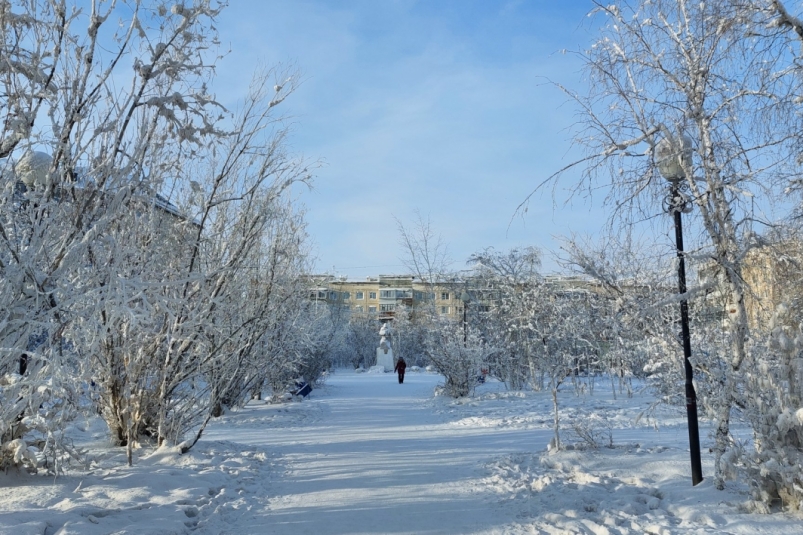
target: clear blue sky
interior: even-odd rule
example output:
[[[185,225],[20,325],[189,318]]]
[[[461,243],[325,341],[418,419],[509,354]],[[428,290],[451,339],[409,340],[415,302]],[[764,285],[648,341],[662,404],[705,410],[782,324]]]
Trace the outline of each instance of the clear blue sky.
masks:
[[[318,270],[355,277],[405,272],[394,216],[409,225],[416,210],[429,218],[448,246],[456,269],[463,269],[468,255],[490,245],[499,250],[530,245],[554,251],[556,235],[594,232],[606,217],[596,199],[593,208],[579,200],[564,207],[565,194],[559,189],[554,207],[551,193],[534,199],[525,218],[513,218],[515,209],[540,181],[579,155],[571,149],[569,128],[576,110],[547,80],[558,81],[576,89],[582,86],[579,60],[561,49],[584,50],[593,38],[586,15],[593,6],[589,0],[231,0],[218,25],[222,43],[232,51],[220,64],[215,90],[222,101],[232,101],[244,93],[256,64],[295,63],[303,73],[303,86],[285,102],[283,111],[293,117],[292,151],[307,158],[324,162],[317,173],[313,192],[299,194],[307,209],[308,229]],[[545,260],[545,271],[556,269],[553,261]]]

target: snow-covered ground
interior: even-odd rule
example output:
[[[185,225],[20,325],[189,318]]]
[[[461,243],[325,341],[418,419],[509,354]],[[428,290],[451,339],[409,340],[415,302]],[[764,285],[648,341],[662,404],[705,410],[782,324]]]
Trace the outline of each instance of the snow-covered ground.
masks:
[[[76,445],[91,452],[90,466],[75,466],[58,479],[14,473],[0,474],[0,534],[28,535],[173,534],[518,534],[535,533],[604,534],[803,533],[801,519],[784,514],[758,515],[743,513],[740,505],[749,498],[738,484],[721,493],[712,487],[708,429],[702,428],[705,482],[691,487],[685,421],[681,411],[665,410],[656,421],[636,418],[652,401],[647,392],[613,399],[609,385],[598,384],[593,395],[575,396],[569,384],[561,396],[564,439],[571,447],[557,454],[545,451],[552,436],[552,409],[549,394],[506,392],[500,383],[482,384],[474,398],[459,400],[432,397],[440,375],[410,372],[402,386],[392,374],[360,374],[341,370],[329,377],[326,384],[302,402],[277,405],[255,402],[216,421],[191,453],[181,456],[170,449],[140,450],[134,467],[125,466],[124,451],[108,449],[100,421],[83,422],[71,429]],[[599,449],[591,448],[571,430],[573,422],[594,433]]]

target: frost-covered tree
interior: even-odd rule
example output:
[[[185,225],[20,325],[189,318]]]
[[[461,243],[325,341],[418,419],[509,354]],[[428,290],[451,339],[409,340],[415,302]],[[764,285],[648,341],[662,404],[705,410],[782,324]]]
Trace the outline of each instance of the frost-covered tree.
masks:
[[[400,220],[396,219],[399,236],[399,241],[403,255],[402,260],[410,273],[420,281],[428,286],[430,291],[434,292],[435,284],[446,279],[450,272],[449,268],[451,261],[447,245],[433,227],[431,220],[416,211],[416,220],[410,225],[405,226]],[[434,301],[430,304],[434,308]]]
[[[24,354],[27,365],[24,376],[2,392],[3,398],[25,400],[24,415],[37,415],[42,405],[35,392],[73,388],[82,347],[70,340],[70,331],[82,314],[83,295],[94,292],[96,277],[86,275],[92,260],[92,248],[109,239],[109,231],[119,222],[120,214],[160,189],[169,176],[190,156],[190,149],[218,134],[215,124],[221,111],[204,87],[212,66],[205,59],[214,36],[211,23],[219,11],[204,0],[174,7],[129,2],[122,5],[93,3],[82,9],[64,0],[4,2],[0,6],[2,110],[5,115],[0,131],[0,154],[5,157],[3,176],[5,184],[0,201],[0,269],[5,283],[1,297],[4,318],[0,322],[1,369],[9,373]],[[21,414],[4,410],[12,404],[2,402],[2,436]]]
[[[718,267],[728,312],[727,325],[716,356],[719,386],[715,414],[716,485],[721,488],[731,459],[724,454],[733,443],[729,426],[735,407],[748,407],[747,400],[758,393],[751,390],[750,377],[759,371],[759,355],[754,350],[745,305],[746,295],[751,291],[743,277],[746,256],[758,243],[762,225],[780,225],[781,219],[768,219],[773,209],[782,208],[790,190],[798,184],[801,120],[799,105],[801,82],[791,41],[798,38],[800,26],[779,1],[734,2],[727,0],[696,2],[685,0],[655,0],[648,2],[620,1],[598,5],[596,13],[605,19],[600,28],[600,36],[583,56],[589,83],[588,95],[569,94],[581,106],[584,128],[576,140],[588,151],[581,163],[585,171],[584,180],[576,185],[576,192],[605,187],[610,205],[615,207],[610,226],[628,225],[661,213],[669,188],[658,172],[656,163],[668,157],[657,153],[663,139],[682,174],[680,200],[691,208],[687,220],[696,256]],[[764,428],[754,427],[757,441],[772,444]]]
[[[629,235],[606,236],[596,243],[574,237],[566,238],[562,246],[565,256],[560,262],[566,269],[580,274],[595,283],[595,294],[600,298],[597,302],[596,326],[602,345],[600,356],[600,369],[608,372],[613,383],[618,376],[621,392],[626,377],[644,376],[646,367],[654,377],[666,366],[672,369],[672,381],[661,382],[659,386],[676,400],[680,394],[673,382],[682,372],[679,336],[680,329],[676,303],[677,297],[674,284],[677,276],[672,265],[663,260],[666,255],[657,254],[646,242],[633,240]],[[700,286],[697,292],[704,292],[705,288]],[[617,387],[612,384],[614,396]]]
[[[146,434],[160,443],[179,443],[190,430],[195,435],[182,449],[190,448],[220,404],[236,404],[264,364],[259,361],[266,339],[293,320],[297,307],[279,305],[300,295],[298,279],[303,268],[303,218],[289,197],[293,184],[309,180],[308,168],[285,152],[286,129],[275,109],[295,88],[299,77],[292,69],[267,70],[258,75],[247,97],[233,115],[216,103],[206,87],[214,72],[215,21],[220,9],[205,0],[173,5],[157,2],[90,3],[82,8],[60,0],[0,2],[3,120],[0,138],[4,187],[0,194],[0,374],[0,450],[24,461],[33,439],[6,449],[29,429],[45,435],[38,442],[54,451],[63,445],[57,431],[85,393],[97,403],[116,444],[131,447]]]
[[[346,343],[349,318],[348,307],[337,305],[332,306],[311,301],[307,297],[308,288],[305,283],[299,293],[305,297],[292,305],[296,313],[288,316],[282,325],[272,331],[271,336],[270,365],[265,368],[266,378],[265,382],[272,392],[272,401],[277,402],[284,400],[284,396],[297,380],[302,380],[312,385],[319,384],[325,379],[325,372],[329,371],[347,351]]]
[[[472,392],[477,375],[486,358],[493,352],[475,327],[471,331],[471,345],[463,342],[466,326],[439,315],[436,309],[434,297],[439,289],[439,283],[458,279],[448,270],[451,262],[446,244],[436,232],[429,219],[417,214],[415,222],[407,227],[397,220],[401,246],[404,253],[403,261],[414,277],[424,285],[425,302],[414,310],[409,318],[403,318],[401,334],[406,345],[402,344],[400,349],[416,357],[416,364],[431,364],[447,378],[445,390],[450,396],[461,397]],[[417,361],[419,356],[425,357],[425,362]]]
[[[449,396],[457,398],[471,395],[476,387],[481,369],[487,365],[488,358],[496,349],[483,340],[476,329],[467,329],[459,323],[446,319],[441,319],[438,325],[431,333],[426,342],[426,349],[428,360],[445,378],[444,392]]]
[[[303,352],[301,356],[298,376],[311,384],[316,384],[324,379],[324,373],[332,367],[334,356],[341,352],[345,344],[345,335],[350,313],[348,306],[342,305],[334,305],[320,309],[311,315],[312,321],[303,339]],[[314,306],[308,305],[310,311],[315,312]]]
[[[541,386],[539,375],[541,370],[537,363],[542,343],[535,329],[536,318],[546,312],[542,291],[543,281],[538,271],[541,261],[541,254],[536,248],[513,249],[504,253],[488,248],[471,256],[468,262],[473,268],[470,285],[475,304],[469,308],[473,313],[470,317],[471,323],[479,328],[484,339],[491,341],[499,350],[493,354],[490,364],[490,372],[505,382],[509,388],[520,389],[528,384],[536,388]]]
[[[376,349],[379,343],[379,335],[380,323],[378,319],[367,313],[354,313],[350,318],[345,338],[346,356],[347,362],[355,368],[360,367],[368,368],[375,362],[376,356]]]
[[[408,365],[425,365],[426,359],[425,343],[430,329],[429,323],[433,317],[431,307],[425,306],[412,308],[397,304],[392,324],[391,341],[395,359],[403,356]]]

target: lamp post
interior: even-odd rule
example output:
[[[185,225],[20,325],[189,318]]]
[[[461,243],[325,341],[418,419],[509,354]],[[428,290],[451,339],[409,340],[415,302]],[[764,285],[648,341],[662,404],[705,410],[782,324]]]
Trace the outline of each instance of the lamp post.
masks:
[[[470,294],[464,289],[460,296],[460,300],[462,301],[463,305],[463,320],[464,348],[467,344],[467,307],[470,300]]]
[[[656,162],[660,173],[670,184],[670,191],[668,201],[668,211],[673,214],[674,220],[678,265],[678,292],[682,297],[686,292],[685,262],[681,213],[690,211],[688,201],[680,191],[682,181],[685,176],[685,169],[691,168],[691,141],[686,135],[675,138],[664,138],[656,146]],[[687,299],[683,296],[680,302],[682,343],[684,356],[686,403],[693,487],[703,480],[700,452],[696,393],[693,383],[693,369],[690,361],[691,353],[688,308]]]

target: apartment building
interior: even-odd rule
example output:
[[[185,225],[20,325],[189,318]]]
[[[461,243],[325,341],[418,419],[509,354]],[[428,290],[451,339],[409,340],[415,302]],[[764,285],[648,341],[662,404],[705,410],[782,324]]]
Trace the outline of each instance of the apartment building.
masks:
[[[782,303],[789,312],[788,319],[797,322],[803,315],[803,285],[801,285],[801,273],[803,273],[803,242],[793,239],[775,241],[748,251],[742,262],[741,273],[744,286],[744,301],[748,324],[751,329],[766,330],[770,329],[771,321]],[[723,268],[712,260],[695,267],[698,274],[698,284],[707,288],[705,295],[696,303],[695,314],[704,316],[716,321],[725,321],[736,309],[731,299]]]
[[[486,312],[497,304],[501,296],[501,289],[488,286],[470,277],[450,279],[433,284],[410,275],[381,275],[359,280],[329,275],[310,276],[309,298],[329,305],[346,307],[353,314],[368,314],[384,322],[392,320],[400,306],[414,313],[420,307],[434,305],[435,313],[457,320],[462,319],[465,304],[463,298],[468,297],[469,314],[473,311]],[[550,276],[543,279],[543,283],[553,288],[558,296],[569,299],[580,300],[603,293],[599,282],[576,276]]]
[[[803,287],[800,283],[800,279],[803,262],[803,243],[795,240],[785,240],[781,242],[750,250],[746,256],[742,270],[743,279],[749,290],[745,295],[745,305],[750,328],[768,329],[772,318],[781,304],[786,306],[790,313],[790,318],[798,322],[803,312]]]
[[[400,307],[405,307],[415,313],[416,308],[434,304],[436,313],[455,318],[462,317],[463,303],[460,298],[466,287],[466,282],[457,280],[440,282],[436,284],[431,284],[410,275],[381,275],[360,280],[325,275],[311,276],[310,299],[325,302],[330,305],[347,307],[353,313],[361,313],[375,315],[382,321],[391,321]]]

